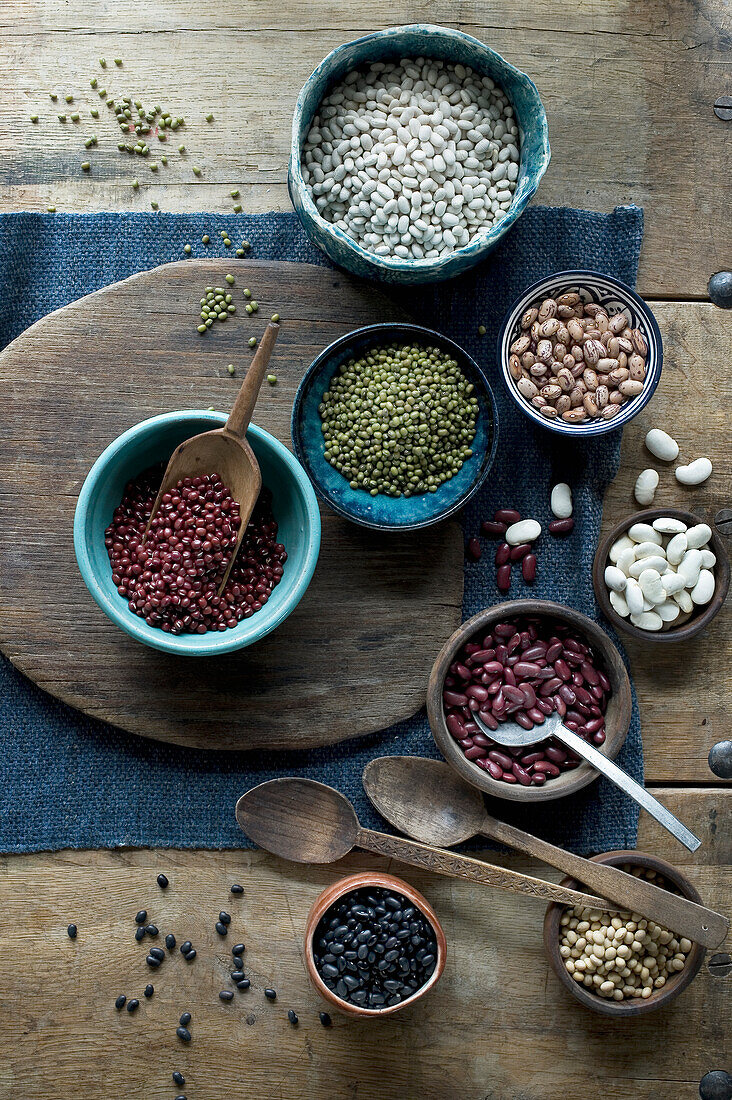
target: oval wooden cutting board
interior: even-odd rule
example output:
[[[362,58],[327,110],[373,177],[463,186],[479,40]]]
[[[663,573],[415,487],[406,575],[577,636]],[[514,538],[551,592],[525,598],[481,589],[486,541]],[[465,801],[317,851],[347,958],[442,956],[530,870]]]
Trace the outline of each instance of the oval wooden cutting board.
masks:
[[[260,335],[271,312],[281,313],[282,327],[271,368],[279,378],[276,387],[264,386],[254,420],[290,446],[289,420],[294,393],[304,370],[327,343],[362,324],[410,318],[375,288],[327,268],[283,262],[196,260],[174,263],[130,277],[51,314],[27,330],[0,355],[0,649],[38,686],[86,713],[143,736],[204,748],[303,748],[329,744],[378,730],[414,713],[423,705],[430,666],[443,642],[461,621],[463,547],[460,526],[454,522],[410,535],[385,536],[345,522],[323,508],[322,548],[314,579],[298,608],[275,633],[257,645],[220,658],[192,659],[163,654],[137,643],[114,626],[92,600],[78,572],[72,544],[73,513],[83,479],[97,456],[120,432],[151,415],[177,408],[230,408],[251,355],[246,339]],[[234,319],[202,337],[195,331],[203,287],[221,284],[227,270],[235,273],[235,302],[248,285],[262,308],[251,318],[241,308]],[[238,366],[238,379],[226,373],[229,362]]]

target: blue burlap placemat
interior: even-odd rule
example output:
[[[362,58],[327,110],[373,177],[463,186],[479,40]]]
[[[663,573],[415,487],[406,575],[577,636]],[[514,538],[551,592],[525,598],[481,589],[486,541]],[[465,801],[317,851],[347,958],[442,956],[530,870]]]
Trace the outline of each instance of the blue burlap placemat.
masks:
[[[365,798],[361,783],[362,768],[373,756],[396,753],[437,756],[424,713],[381,733],[318,751],[236,753],[194,751],[138,738],[77,713],[44,693],[0,657],[0,852],[127,846],[215,848],[248,845],[232,815],[237,797],[255,784],[276,776],[300,774],[333,784],[351,798],[364,825],[378,829],[384,824]],[[538,579],[531,589],[514,579],[511,594],[555,599],[597,617],[591,581],[591,564],[599,530],[604,492],[619,465],[620,435],[616,432],[589,446],[558,441],[551,433],[534,428],[506,397],[495,363],[495,338],[504,313],[524,288],[557,269],[598,268],[634,285],[642,236],[642,210],[624,206],[607,215],[577,210],[530,208],[491,257],[473,273],[445,285],[406,293],[405,302],[417,320],[442,330],[468,349],[488,371],[499,406],[500,440],[497,460],[485,487],[464,516],[465,535],[476,534],[480,521],[500,506],[513,506],[547,524],[550,486],[557,480],[568,480],[573,488],[577,526],[571,539],[541,538]],[[116,280],[183,256],[183,244],[191,241],[194,255],[229,254],[218,233],[226,227],[233,242],[250,239],[252,258],[327,263],[308,241],[294,215],[141,214],[49,215],[25,213],[0,215],[0,348],[46,313]],[[532,808],[501,801],[491,808],[499,815],[581,853],[635,846],[637,807],[603,779],[576,796]],[[464,617],[498,601],[491,543],[481,561],[465,568]],[[642,750],[636,697],[631,728],[618,762],[638,779],[642,778]],[[208,249],[200,243],[203,232],[211,234]],[[478,337],[478,324],[486,325],[487,335]]]

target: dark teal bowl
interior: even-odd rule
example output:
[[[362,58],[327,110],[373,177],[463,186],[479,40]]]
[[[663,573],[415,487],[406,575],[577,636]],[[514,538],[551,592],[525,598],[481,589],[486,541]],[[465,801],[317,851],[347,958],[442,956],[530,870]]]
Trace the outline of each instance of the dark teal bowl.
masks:
[[[322,351],[307,370],[298,388],[293,407],[291,427],[293,446],[319,497],[341,516],[363,526],[378,530],[407,531],[429,526],[447,518],[462,508],[478,490],[487,476],[495,458],[498,435],[497,408],[487,379],[476,362],[458,345],[440,333],[418,325],[383,323],[361,328],[341,337]],[[376,346],[382,346],[394,342],[417,342],[442,348],[456,359],[464,376],[474,385],[479,407],[472,457],[465,462],[458,474],[440,486],[436,492],[397,498],[382,494],[373,497],[364,490],[353,490],[346,478],[327,462],[318,406],[333,377],[343,362]]]

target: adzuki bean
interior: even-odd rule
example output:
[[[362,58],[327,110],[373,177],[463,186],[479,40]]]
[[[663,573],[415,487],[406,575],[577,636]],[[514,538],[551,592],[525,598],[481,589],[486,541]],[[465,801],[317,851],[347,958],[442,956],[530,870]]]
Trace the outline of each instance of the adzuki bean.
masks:
[[[512,719],[528,730],[545,723],[546,717],[556,711],[571,729],[596,746],[605,742],[605,713],[610,695],[610,683],[589,643],[573,634],[567,625],[541,618],[521,618],[496,624],[489,633],[466,642],[448,671],[442,695],[447,728],[467,759],[499,781],[539,786],[580,764],[579,758],[550,739],[528,749],[500,747],[478,728],[472,716],[476,712],[484,724],[495,731],[501,722]],[[499,583],[510,584],[510,562],[499,566]],[[522,564],[534,556],[525,555]]]

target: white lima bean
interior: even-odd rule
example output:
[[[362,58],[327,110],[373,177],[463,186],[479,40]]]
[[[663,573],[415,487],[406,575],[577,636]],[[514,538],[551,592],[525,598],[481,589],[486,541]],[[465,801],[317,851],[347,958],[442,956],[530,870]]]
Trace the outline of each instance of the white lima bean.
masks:
[[[706,457],[701,457],[686,465],[678,466],[675,470],[676,479],[682,484],[689,486],[696,486],[701,484],[709,478],[712,472],[713,468],[711,461]]]
[[[656,457],[663,461],[668,462],[674,461],[678,457],[679,451],[679,445],[669,434],[659,428],[654,428],[649,430],[645,438],[645,444],[648,450]]]
[[[685,620],[695,608],[707,604],[714,594],[716,556],[707,547],[713,535],[709,524],[700,523],[690,526],[675,517],[660,517],[651,524],[639,522],[631,525],[627,532],[614,542],[609,551],[604,576],[611,604],[616,613],[642,629],[654,632],[671,627],[683,614]]]
[[[508,527],[504,535],[505,540],[509,545],[514,546],[532,542],[539,538],[542,530],[541,525],[536,521],[532,519],[526,519],[517,522]]]
[[[553,514],[556,518],[561,519],[572,517],[573,508],[572,495],[570,487],[567,483],[557,483],[553,488],[551,492],[550,506]]]
[[[659,475],[657,471],[651,468],[642,471],[638,476],[635,484],[634,493],[636,501],[643,506],[647,506],[652,503],[659,483]]]
[[[350,72],[321,101],[302,148],[301,163],[304,181],[319,214],[367,251],[386,258],[430,261],[445,256],[485,235],[510,210],[520,169],[519,132],[513,109],[501,87],[467,66],[420,57],[372,64]]]

